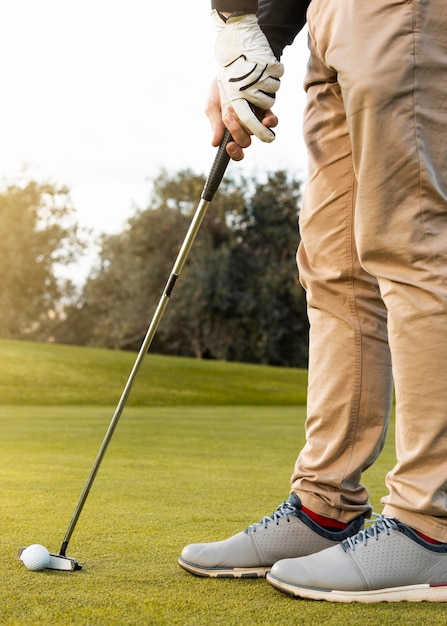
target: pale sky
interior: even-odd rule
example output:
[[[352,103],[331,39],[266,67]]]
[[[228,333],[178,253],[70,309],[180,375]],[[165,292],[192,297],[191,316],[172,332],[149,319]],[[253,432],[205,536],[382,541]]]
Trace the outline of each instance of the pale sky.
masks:
[[[207,173],[215,153],[210,144],[209,125],[203,111],[208,87],[214,74],[214,32],[210,18],[209,1],[168,0],[156,3],[152,0],[12,0],[1,4],[0,13],[0,42],[2,89],[0,104],[0,179],[7,181],[15,180],[26,167],[25,179],[49,180],[69,187],[79,222],[97,232],[117,232],[137,206],[145,208],[150,192],[150,180],[164,167],[171,173],[187,166],[200,173]],[[304,178],[306,162],[301,136],[301,120],[304,103],[302,84],[307,59],[306,33],[302,32],[283,58],[286,70],[275,108],[280,121],[275,142],[268,145],[255,140],[241,166],[231,165],[235,171],[241,169],[248,175],[286,167]]]

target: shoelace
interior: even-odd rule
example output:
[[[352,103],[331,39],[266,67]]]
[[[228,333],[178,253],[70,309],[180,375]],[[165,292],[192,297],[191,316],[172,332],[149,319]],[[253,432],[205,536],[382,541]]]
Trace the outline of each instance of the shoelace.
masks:
[[[375,519],[371,520],[371,526],[361,531],[357,534],[344,540],[341,545],[345,550],[352,549],[354,552],[357,544],[362,544],[366,546],[370,539],[377,541],[380,534],[384,532],[388,535],[390,534],[390,530],[399,530],[399,527],[397,523],[393,518],[374,513],[372,515]]]
[[[284,501],[283,503],[278,506],[276,510],[271,516],[267,516],[263,518],[260,522],[249,527],[247,530],[252,530],[252,532],[256,532],[256,527],[261,525],[265,528],[267,528],[267,525],[272,522],[278,525],[281,518],[285,518],[289,522],[289,515],[294,514],[297,510],[295,506],[288,501]]]

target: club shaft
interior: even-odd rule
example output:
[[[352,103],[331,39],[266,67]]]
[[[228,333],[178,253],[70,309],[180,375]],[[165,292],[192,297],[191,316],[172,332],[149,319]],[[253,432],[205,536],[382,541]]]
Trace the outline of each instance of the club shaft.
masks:
[[[202,195],[167,282],[139,351],[133,367],[111,420],[107,431],[75,509],[61,545],[60,555],[65,556],[68,545],[106,452],[130,394],[136,378],[154,337],[171,295],[176,282],[183,268],[204,218],[208,207],[222,179],[229,161],[229,157],[226,153],[226,146],[231,139],[231,135],[227,131],[217,153],[211,170],[205,185]]]

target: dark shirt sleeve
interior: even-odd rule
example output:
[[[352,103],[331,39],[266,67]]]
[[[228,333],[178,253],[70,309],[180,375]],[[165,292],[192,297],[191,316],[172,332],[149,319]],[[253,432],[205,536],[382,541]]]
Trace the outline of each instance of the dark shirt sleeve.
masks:
[[[276,57],[279,59],[285,47],[293,42],[296,36],[306,23],[306,12],[311,0],[259,0],[258,5],[258,18],[260,26],[265,34]]]
[[[250,13],[257,13],[260,26],[265,34],[276,57],[279,59],[286,45],[290,45],[299,31],[300,31],[306,22],[306,12],[311,0],[211,0],[212,9],[228,12],[244,11]]]
[[[229,12],[244,11],[248,13],[257,13],[258,7],[258,0],[211,0],[212,9],[216,9],[220,11]]]

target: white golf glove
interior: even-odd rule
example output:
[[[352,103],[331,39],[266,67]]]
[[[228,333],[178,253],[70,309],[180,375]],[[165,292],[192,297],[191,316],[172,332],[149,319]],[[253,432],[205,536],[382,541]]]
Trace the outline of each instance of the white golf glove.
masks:
[[[211,15],[217,30],[215,55],[218,65],[217,76],[224,118],[229,105],[233,107],[239,119],[248,130],[264,142],[271,142],[276,137],[272,130],[262,125],[254,113],[250,105],[256,106],[264,110],[270,109],[275,102],[275,94],[280,85],[280,78],[284,73],[283,65],[276,59],[264,34],[259,26],[257,18],[253,14],[231,17],[226,20],[214,9]]]

